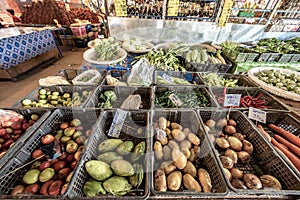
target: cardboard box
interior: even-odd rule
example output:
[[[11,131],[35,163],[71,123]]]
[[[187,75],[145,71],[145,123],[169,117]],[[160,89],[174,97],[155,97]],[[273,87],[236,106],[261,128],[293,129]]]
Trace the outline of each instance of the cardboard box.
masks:
[[[85,26],[82,26],[78,27],[71,27],[71,29],[73,33],[74,36],[77,37],[86,37],[87,35],[86,29]]]

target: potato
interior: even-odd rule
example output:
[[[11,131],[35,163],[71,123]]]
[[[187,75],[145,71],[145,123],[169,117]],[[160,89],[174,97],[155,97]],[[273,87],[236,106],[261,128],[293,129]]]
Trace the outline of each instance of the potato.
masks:
[[[219,119],[216,124],[217,127],[221,129],[223,129],[223,126],[224,128],[227,124],[227,120],[224,118],[220,119]]]
[[[186,149],[182,149],[181,151],[185,156],[187,159],[191,156],[191,151],[189,149],[185,148]]]
[[[192,131],[188,128],[184,128],[182,131],[187,137],[188,135],[188,134]]]
[[[228,125],[226,127],[225,125],[224,132],[229,135],[234,135],[232,134],[236,133],[236,128],[234,126]]]
[[[198,174],[199,180],[204,192],[207,193],[211,192],[212,188],[212,186],[211,179],[209,174],[205,169],[201,168],[199,169],[198,170]]]
[[[168,189],[173,190],[171,191],[175,191],[179,190],[179,189],[181,185],[182,179],[182,175],[180,171],[174,171],[168,175],[167,179],[167,183]]]
[[[183,141],[184,140],[186,136],[185,135],[181,130],[177,129],[173,129],[172,132],[172,136],[173,136],[175,140],[179,141]]]
[[[167,127],[167,128],[171,128],[170,127],[171,122],[168,120],[167,121],[167,125],[166,123]]]
[[[191,150],[191,154],[189,158],[189,161],[194,162],[198,157],[199,159],[200,153],[200,149],[201,151],[200,146],[194,146]]]
[[[159,128],[163,130],[165,130],[167,127],[167,122],[166,118],[162,117],[160,117],[159,120],[158,124],[159,122]]]
[[[155,157],[156,159],[161,160],[163,157],[162,145],[161,144],[159,141],[155,141],[154,146],[154,151]]]
[[[167,191],[167,185],[166,176],[163,170],[159,169],[160,170],[156,170],[154,174],[154,184],[155,190],[160,191]]]
[[[183,149],[191,149],[192,147],[192,143],[188,140],[183,140],[182,142],[181,140],[180,147],[181,151]]]
[[[169,174],[177,169],[173,162],[174,161],[165,161],[167,162],[163,162],[160,167],[164,172],[164,173],[168,175]]]
[[[206,121],[205,124],[207,126],[210,128],[213,128],[215,126],[216,122],[214,120],[210,119]]]
[[[188,136],[189,141],[193,144],[196,145],[200,145],[200,139],[193,133],[189,133]]]
[[[179,146],[176,141],[172,140],[170,140],[168,144],[168,145],[172,150],[177,149],[179,150]]]
[[[182,126],[180,124],[176,123],[172,122],[174,123],[171,123],[171,128],[172,130],[177,129],[179,129],[181,132],[183,130]]]
[[[226,176],[229,180],[230,182],[232,179],[232,175],[230,171],[226,168],[223,167],[223,171],[224,170]]]
[[[169,160],[173,157],[171,155],[172,151],[170,147],[166,145],[162,148],[163,156],[163,157],[165,160]]]
[[[243,176],[243,180],[246,186],[251,189],[260,189],[262,188],[262,184],[260,180],[256,175],[252,174],[246,174]]]
[[[169,128],[166,128],[165,131],[169,140],[172,140],[173,138],[171,131]]]
[[[183,171],[185,174],[189,174],[193,177],[196,177],[197,175],[197,170],[195,166],[194,166],[192,162],[188,161],[187,162],[187,163],[185,167],[184,169],[183,167]]]
[[[189,190],[192,190],[197,192],[201,192],[202,190],[202,189],[199,183],[189,174],[185,174],[183,177],[183,183],[185,188]]]
[[[173,149],[172,154],[172,160],[174,161],[174,165],[179,169],[183,169],[186,165],[187,163],[187,159],[183,153],[179,150],[177,149]]]
[[[156,138],[159,142],[160,141],[161,144],[164,145],[168,144],[168,139],[166,135],[164,136],[156,136]]]

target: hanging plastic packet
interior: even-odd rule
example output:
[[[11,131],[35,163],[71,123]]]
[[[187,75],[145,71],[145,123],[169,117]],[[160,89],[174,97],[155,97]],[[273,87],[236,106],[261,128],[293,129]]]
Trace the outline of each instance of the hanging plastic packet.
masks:
[[[152,83],[154,68],[155,67],[151,66],[146,58],[141,58],[137,63],[133,65],[131,72],[128,78],[127,82],[129,86],[148,86],[152,84]]]
[[[46,158],[50,161],[57,158],[63,154],[63,150],[64,150],[62,146],[61,146],[59,141],[57,140],[55,140],[55,141],[49,144],[43,145],[39,148],[43,151],[43,154],[44,152]]]
[[[16,112],[10,110],[6,110],[0,109],[0,125],[3,127],[9,127],[15,122],[16,122],[20,121],[24,119],[24,116]]]

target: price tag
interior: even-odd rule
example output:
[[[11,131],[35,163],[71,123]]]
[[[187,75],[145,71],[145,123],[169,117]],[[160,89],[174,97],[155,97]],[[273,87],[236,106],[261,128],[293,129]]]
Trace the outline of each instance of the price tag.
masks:
[[[220,16],[219,23],[218,21],[218,26],[225,26],[228,20],[231,13],[231,10],[233,6],[234,1],[232,0],[225,0],[224,5],[222,9],[222,12]]]
[[[249,112],[248,116],[249,118],[257,121],[262,123],[266,123],[266,112],[259,109],[256,109],[252,107],[249,107]]]
[[[182,104],[182,103],[178,97],[174,94],[170,94],[172,95],[169,95],[169,99],[177,106],[181,106]]]
[[[170,83],[173,83],[174,82],[173,78],[164,73],[162,76],[163,79]]]
[[[240,104],[241,94],[225,94],[224,105],[225,106],[239,106]]]
[[[169,0],[168,3],[168,11],[167,15],[170,16],[176,16],[178,15],[179,1],[180,0]]]
[[[127,113],[128,112],[120,109],[116,109],[118,110],[116,112],[110,128],[108,134],[108,135],[113,137],[118,138],[125,120]]]
[[[126,0],[116,0],[115,2],[115,6],[116,16],[122,17],[127,16],[127,7]]]
[[[65,7],[67,11],[70,11],[70,5],[66,3],[65,2]]]

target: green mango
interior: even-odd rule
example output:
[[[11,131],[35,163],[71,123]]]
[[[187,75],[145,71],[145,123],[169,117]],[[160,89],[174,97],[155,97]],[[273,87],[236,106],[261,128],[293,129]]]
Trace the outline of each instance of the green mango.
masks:
[[[109,164],[113,161],[123,159],[123,156],[120,155],[115,152],[105,152],[107,153],[100,154],[97,158],[97,160],[103,161],[104,162],[108,164]]]
[[[39,178],[40,172],[41,171],[37,169],[33,169],[28,171],[27,171],[23,177],[23,182],[27,184],[33,184],[37,182]]]
[[[134,146],[134,143],[131,141],[126,141],[122,143],[116,148],[117,153],[121,155],[126,155],[131,154],[129,153],[133,150]]]
[[[132,186],[128,181],[126,178],[118,176],[114,176],[110,178],[103,182],[103,186],[106,191],[111,194],[119,196],[124,195],[130,190],[131,190]]]
[[[113,173],[110,167],[107,163],[101,161],[95,160],[91,160],[85,163],[85,168],[88,174],[94,178],[96,180],[101,181],[105,180],[110,177]]]
[[[107,139],[103,141],[99,144],[98,149],[98,151],[101,153],[109,152],[110,151],[114,151],[123,141],[120,139]]]
[[[134,162],[140,159],[144,154],[146,149],[146,145],[145,141],[143,141],[141,142],[135,146],[135,147],[132,154],[131,155],[131,161]]]
[[[106,192],[102,185],[102,183],[98,181],[90,179],[91,180],[89,180],[84,184],[83,189],[83,193],[88,197],[94,197],[99,195],[100,194],[106,194]]]
[[[112,162],[111,163],[111,168],[116,175],[123,176],[132,176],[134,174],[134,170],[133,167],[128,161],[124,160],[116,160]]]

